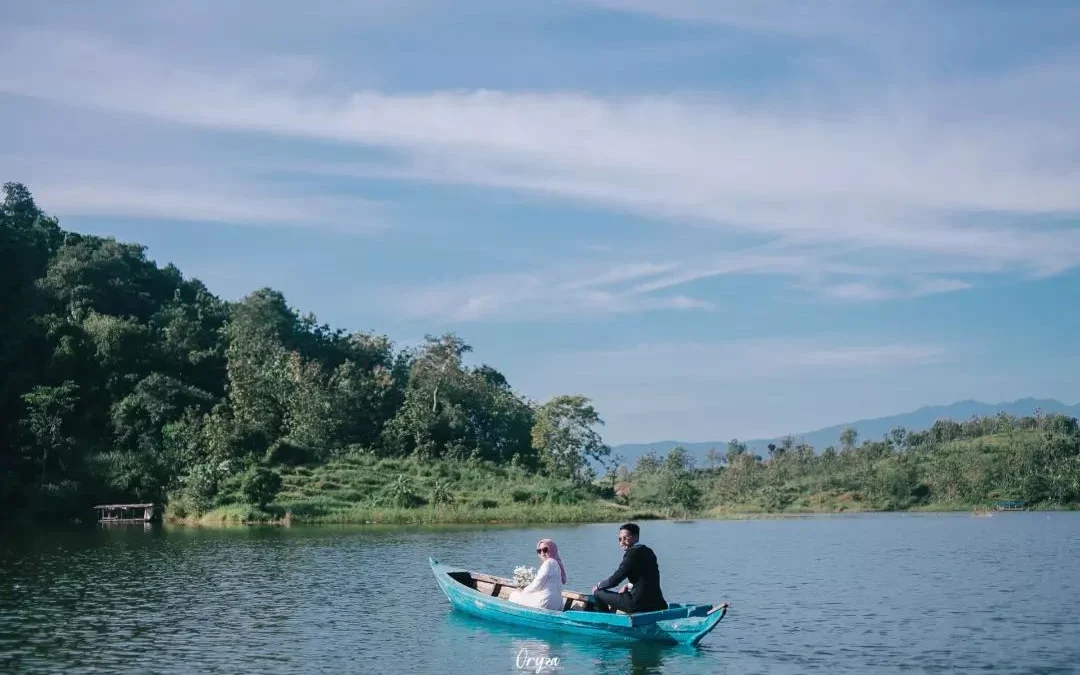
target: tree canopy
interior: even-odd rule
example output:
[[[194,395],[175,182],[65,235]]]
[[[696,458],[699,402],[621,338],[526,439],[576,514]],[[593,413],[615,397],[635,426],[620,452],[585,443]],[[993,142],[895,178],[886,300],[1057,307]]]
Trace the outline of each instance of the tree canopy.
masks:
[[[72,513],[96,501],[183,499],[189,504],[208,506],[223,483],[242,480],[245,494],[260,505],[272,499],[277,483],[264,469],[278,465],[325,461],[350,452],[382,457],[487,461],[576,475],[603,447],[591,426],[601,419],[582,397],[561,398],[539,407],[516,392],[503,374],[491,365],[469,366],[464,360],[473,348],[456,334],[429,335],[420,347],[399,350],[386,335],[335,330],[290,307],[281,291],[259,288],[237,302],[225,302],[172,265],[158,266],[140,245],[65,231],[37,206],[25,185],[6,183],[0,223],[0,379],[0,504],[62,514]]]

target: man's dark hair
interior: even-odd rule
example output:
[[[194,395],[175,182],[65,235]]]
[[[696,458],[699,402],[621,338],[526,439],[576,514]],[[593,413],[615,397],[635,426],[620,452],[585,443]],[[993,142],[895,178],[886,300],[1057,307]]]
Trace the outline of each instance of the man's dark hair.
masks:
[[[639,537],[640,529],[638,525],[634,523],[626,523],[621,525],[619,529],[628,531],[635,537]]]

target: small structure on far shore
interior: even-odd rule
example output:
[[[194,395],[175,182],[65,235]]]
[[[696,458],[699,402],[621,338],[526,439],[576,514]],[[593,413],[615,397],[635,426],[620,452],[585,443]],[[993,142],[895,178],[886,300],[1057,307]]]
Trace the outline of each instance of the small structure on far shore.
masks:
[[[98,511],[98,521],[104,523],[140,523],[153,521],[157,513],[155,503],[145,504],[122,504],[100,505],[92,507]]]
[[[1000,511],[1015,511],[1026,510],[1026,505],[1024,501],[1016,500],[1000,500],[996,502],[994,509]]]

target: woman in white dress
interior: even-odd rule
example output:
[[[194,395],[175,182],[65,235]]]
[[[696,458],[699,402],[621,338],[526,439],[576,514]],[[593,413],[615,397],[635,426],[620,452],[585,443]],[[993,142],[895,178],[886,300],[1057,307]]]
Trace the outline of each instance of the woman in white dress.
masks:
[[[561,611],[563,607],[562,587],[566,582],[566,573],[555,542],[550,539],[542,539],[537,544],[536,551],[542,562],[533,580],[524,588],[512,591],[508,599],[512,602],[527,606]]]

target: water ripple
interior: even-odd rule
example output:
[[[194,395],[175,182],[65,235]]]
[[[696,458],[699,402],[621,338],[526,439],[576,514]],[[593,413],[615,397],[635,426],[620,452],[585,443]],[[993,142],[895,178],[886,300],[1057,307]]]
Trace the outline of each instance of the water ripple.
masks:
[[[428,555],[506,576],[517,564],[535,564],[532,549],[537,538],[550,535],[558,541],[574,589],[585,590],[612,570],[620,557],[610,524],[537,528],[259,528],[243,530],[108,528],[15,533],[0,544],[0,671],[43,673],[456,673],[520,673],[518,655],[559,659],[558,673],[934,673],[938,672],[1075,673],[1080,659],[1080,514],[1016,514],[990,520],[960,516],[874,516],[765,521],[642,524],[644,540],[658,550],[668,599],[732,602],[731,613],[699,648],[613,645],[557,634],[488,624],[450,611],[427,568]]]

